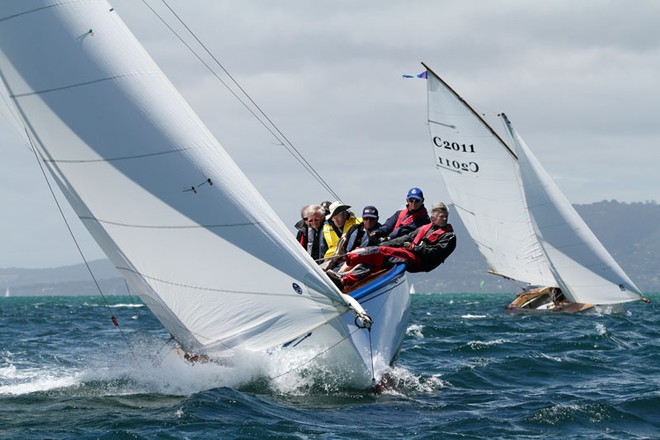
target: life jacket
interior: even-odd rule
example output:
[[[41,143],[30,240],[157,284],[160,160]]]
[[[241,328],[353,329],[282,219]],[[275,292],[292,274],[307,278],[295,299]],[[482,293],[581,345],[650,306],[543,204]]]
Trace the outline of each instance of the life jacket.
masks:
[[[326,250],[325,245],[323,238],[323,229],[316,230],[310,227],[309,226],[306,236],[306,248],[307,252],[311,255],[314,260],[318,260],[324,256]]]
[[[297,231],[297,239],[300,244],[305,248],[307,248],[307,244],[308,238],[307,229],[303,230],[302,229]]]
[[[365,240],[365,234],[368,235],[372,231],[381,226],[377,221],[376,225],[371,228],[371,230],[367,230],[363,221],[363,218],[358,218],[358,222],[342,236],[338,245],[336,253],[341,254],[354,250],[357,248],[364,247],[370,245],[367,237]],[[367,243],[365,246],[361,245],[363,240]]]
[[[428,243],[432,244],[438,241],[439,237],[443,235],[448,232],[453,232],[453,228],[450,223],[433,231],[430,234],[426,235],[433,225],[433,223],[429,223],[420,227],[413,241],[413,245],[418,245],[422,240],[426,240]]]
[[[363,220],[355,217],[354,213],[350,213],[350,216],[346,220],[341,230],[329,221],[323,227],[323,235],[327,248],[324,257],[327,258],[335,255],[336,249],[341,237],[345,235],[352,226],[361,222]]]
[[[419,218],[428,215],[426,208],[422,206],[422,207],[412,212],[407,209],[402,209],[399,213],[397,220],[393,228],[393,232],[403,226],[407,226],[414,223]]]
[[[307,243],[308,237],[307,238],[308,226],[304,220],[299,220],[294,226],[297,231],[296,240],[305,248],[307,247]]]

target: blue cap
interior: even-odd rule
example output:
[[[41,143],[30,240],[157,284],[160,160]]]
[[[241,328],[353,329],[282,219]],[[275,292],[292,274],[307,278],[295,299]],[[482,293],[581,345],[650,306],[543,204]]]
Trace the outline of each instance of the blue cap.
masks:
[[[378,219],[379,217],[378,210],[373,206],[367,206],[363,209],[362,216],[364,218],[373,218]]]
[[[420,188],[414,187],[409,190],[406,199],[412,198],[421,200],[425,198],[424,197],[422,190]]]

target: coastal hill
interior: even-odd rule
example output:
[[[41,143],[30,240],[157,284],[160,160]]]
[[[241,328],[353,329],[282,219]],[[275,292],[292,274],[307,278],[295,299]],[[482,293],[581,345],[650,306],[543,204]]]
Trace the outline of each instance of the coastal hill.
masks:
[[[602,201],[596,203],[574,206],[578,212],[625,271],[643,292],[660,292],[660,205],[654,202],[623,203],[615,201]],[[458,237],[458,248],[447,261],[432,273],[410,274],[409,279],[417,292],[517,292],[518,288],[513,283],[488,274],[486,264],[469,237],[464,227],[455,213],[450,213],[450,218]],[[8,287],[11,296],[98,295],[98,291],[84,264],[56,268],[36,269],[0,268],[0,297]],[[90,263],[90,267],[97,279],[104,295],[124,295],[129,294],[126,284],[108,260],[98,260]]]

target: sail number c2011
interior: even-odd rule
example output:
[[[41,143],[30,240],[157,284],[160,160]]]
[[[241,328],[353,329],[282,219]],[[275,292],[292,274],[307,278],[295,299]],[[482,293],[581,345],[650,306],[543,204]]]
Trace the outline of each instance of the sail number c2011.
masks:
[[[444,141],[439,137],[435,136],[433,139],[434,144],[438,147],[458,152],[471,153],[475,153],[474,144],[460,144],[456,142],[451,142],[444,140]]]
[[[443,159],[443,158],[437,155],[437,166],[451,169],[462,172],[467,172],[478,173],[479,169],[479,165],[475,162],[472,161],[468,162],[460,162],[456,160]]]
[[[446,159],[438,155],[437,158],[437,166],[452,169],[456,171],[477,173],[479,170],[479,166],[475,161],[466,162],[455,160]],[[448,150],[459,153],[476,153],[474,144],[460,144],[456,142],[451,142],[444,140],[437,136],[433,136],[433,141],[434,145],[443,151]]]

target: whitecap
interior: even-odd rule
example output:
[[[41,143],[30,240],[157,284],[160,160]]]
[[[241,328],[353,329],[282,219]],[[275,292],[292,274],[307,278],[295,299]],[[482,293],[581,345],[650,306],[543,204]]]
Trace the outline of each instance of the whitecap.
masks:
[[[422,331],[424,327],[423,325],[415,324],[413,324],[408,327],[406,331],[406,335],[415,337],[419,339],[423,339],[424,337]]]
[[[3,369],[2,374],[2,381],[0,384],[0,395],[21,395],[47,391],[74,386],[81,382],[81,373],[78,371],[72,371],[52,369],[19,369],[12,366]]]
[[[500,338],[495,340],[489,341],[471,341],[467,343],[468,346],[473,349],[478,349],[485,348],[491,346],[500,345],[505,343],[510,342],[509,340]]]

